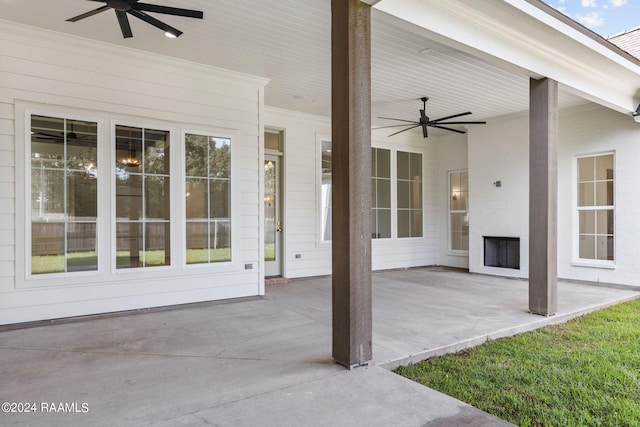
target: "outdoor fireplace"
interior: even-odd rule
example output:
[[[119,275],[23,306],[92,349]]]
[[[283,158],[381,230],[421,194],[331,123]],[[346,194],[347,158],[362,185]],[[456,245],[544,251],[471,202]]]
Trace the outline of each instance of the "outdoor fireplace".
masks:
[[[520,238],[514,237],[506,237],[484,236],[484,266],[516,269],[520,269]]]

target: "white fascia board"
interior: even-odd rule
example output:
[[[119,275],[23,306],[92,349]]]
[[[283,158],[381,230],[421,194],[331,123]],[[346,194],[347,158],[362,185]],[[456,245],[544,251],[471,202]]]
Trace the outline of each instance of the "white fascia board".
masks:
[[[456,48],[463,46],[465,51],[492,61],[499,66],[520,69],[533,78],[546,77],[553,79],[572,92],[592,101],[626,114],[632,114],[636,109],[640,92],[640,66],[637,62],[617,53],[525,0],[382,0],[373,7],[378,10],[410,23],[437,36],[438,41],[449,41],[449,45]]]

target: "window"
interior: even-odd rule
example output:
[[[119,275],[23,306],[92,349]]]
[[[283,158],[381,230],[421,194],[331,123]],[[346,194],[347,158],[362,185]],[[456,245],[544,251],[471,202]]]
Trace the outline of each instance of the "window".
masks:
[[[410,237],[423,237],[422,191],[423,185],[422,154],[397,151],[382,148],[372,147],[371,156],[371,187],[372,192],[371,225],[372,239],[382,239]],[[325,241],[331,241],[331,221],[332,173],[332,162],[331,141],[321,139],[319,143],[319,154],[321,161],[321,184],[319,202],[321,207],[320,240]],[[396,186],[392,185],[393,179],[391,167],[394,153],[397,158],[397,168]],[[393,235],[392,220],[392,212],[395,208],[397,212],[398,222],[395,236]],[[393,198],[395,190],[397,199]]]
[[[469,193],[468,184],[468,171],[449,172],[449,205],[450,227],[450,249],[453,251],[468,251],[469,247],[469,235],[468,202]]]
[[[578,228],[578,255],[580,259],[614,261],[614,154],[609,154],[594,156],[582,157],[577,160]]]
[[[31,274],[36,275],[43,274],[98,270],[97,243],[97,222],[98,218],[97,185],[98,181],[97,168],[97,123],[78,120],[32,115],[31,122]]]
[[[223,262],[231,262],[231,141],[226,138],[218,138],[205,135],[185,134],[186,210],[186,264],[197,264]]]
[[[391,192],[390,149],[372,148],[372,210],[371,214],[372,238],[391,238]]]
[[[397,233],[399,238],[414,237],[422,237],[423,233],[422,224],[422,154],[397,151],[397,158]]]
[[[170,135],[169,131],[115,125],[115,147],[116,163],[115,167],[116,255],[116,265],[117,269],[132,268],[143,268],[169,265],[171,252],[170,235],[170,154],[169,145]]]
[[[321,231],[321,240],[326,241],[330,241],[332,238],[332,230],[331,226],[332,216],[331,204],[332,192],[332,164],[331,141],[323,140],[321,142]]]

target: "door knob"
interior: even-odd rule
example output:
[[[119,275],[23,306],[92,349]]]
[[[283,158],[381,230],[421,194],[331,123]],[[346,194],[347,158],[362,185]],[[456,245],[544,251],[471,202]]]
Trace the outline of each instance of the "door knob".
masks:
[[[281,233],[282,231],[282,226],[280,221],[278,221],[276,227],[276,231],[277,233]]]

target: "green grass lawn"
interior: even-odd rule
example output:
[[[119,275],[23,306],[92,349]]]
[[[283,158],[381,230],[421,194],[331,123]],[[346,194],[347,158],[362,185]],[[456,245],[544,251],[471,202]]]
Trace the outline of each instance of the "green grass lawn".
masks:
[[[513,337],[491,341],[474,348],[398,369],[397,373],[456,398],[519,426],[640,426],[640,299],[630,302],[599,311],[568,322]]]
[[[220,249],[187,249],[187,264],[206,263],[210,259],[210,263],[230,261],[231,257],[231,248],[222,248]],[[32,256],[32,274],[41,274],[65,272],[65,255]],[[97,265],[97,255],[95,251],[67,253],[67,267],[70,271],[75,270],[95,270]],[[147,267],[165,265],[165,255],[164,251],[159,251],[140,251],[141,263],[143,259]],[[128,251],[118,251],[116,255],[117,257],[117,265],[128,265],[130,255]]]

